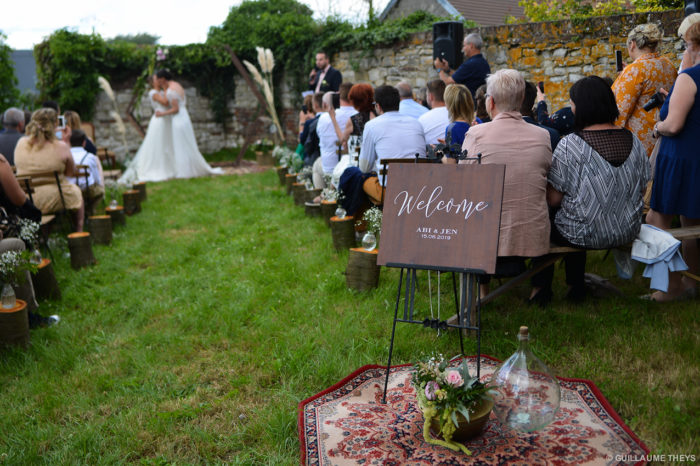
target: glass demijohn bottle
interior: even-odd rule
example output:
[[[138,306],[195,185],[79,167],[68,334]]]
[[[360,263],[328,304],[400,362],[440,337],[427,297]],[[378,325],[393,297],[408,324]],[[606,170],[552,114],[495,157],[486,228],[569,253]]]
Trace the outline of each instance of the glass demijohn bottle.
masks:
[[[502,424],[523,432],[530,432],[544,428],[553,421],[560,406],[560,386],[548,367],[531,352],[529,345],[529,332],[527,327],[523,326],[518,333],[519,349],[504,362],[492,376],[491,385],[495,388],[492,392],[494,403],[493,411]]]

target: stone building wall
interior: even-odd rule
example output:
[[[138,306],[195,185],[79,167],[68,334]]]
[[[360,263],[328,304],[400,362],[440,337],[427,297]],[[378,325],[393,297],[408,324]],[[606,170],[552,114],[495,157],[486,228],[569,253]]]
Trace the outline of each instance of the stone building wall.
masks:
[[[681,57],[681,41],[675,33],[683,17],[681,9],[666,12],[593,18],[585,21],[562,21],[488,27],[478,29],[484,38],[485,46],[483,51],[493,70],[508,68],[519,69],[531,82],[544,81],[550,110],[555,110],[568,104],[568,88],[580,77],[593,74],[616,77],[614,51],[622,49],[625,62],[629,60],[626,50],[626,35],[637,23],[654,22],[662,26],[666,36],[658,50],[677,64]],[[333,57],[333,65],[342,71],[345,81],[370,83],[374,85],[393,84],[406,79],[417,89],[438,76],[432,68],[432,39],[431,32],[413,34],[409,39],[389,47],[370,51],[345,51]],[[255,139],[271,137],[269,119],[253,120],[259,105],[242,78],[235,76],[235,98],[228,104],[232,116],[226,123],[226,130],[219,124],[214,122],[208,99],[199,95],[196,89],[185,82],[189,110],[200,150],[205,153],[239,145],[248,131]],[[98,99],[95,121],[97,145],[113,148],[122,157],[125,153],[110,112],[113,107],[103,92]],[[296,136],[297,105],[300,99],[291,92],[292,87],[289,80],[284,80],[278,90],[284,110],[280,116],[287,140],[293,143]],[[142,140],[136,131],[127,123],[127,145],[130,153],[134,155]],[[131,96],[131,90],[116,91],[116,99],[123,116]],[[144,95],[140,110],[140,120],[144,128],[151,116],[150,105]]]

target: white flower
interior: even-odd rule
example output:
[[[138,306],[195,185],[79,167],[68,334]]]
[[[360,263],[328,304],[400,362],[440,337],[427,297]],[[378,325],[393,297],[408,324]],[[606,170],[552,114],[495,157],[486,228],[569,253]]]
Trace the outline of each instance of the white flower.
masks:
[[[104,77],[100,76],[98,78],[98,82],[103,91],[104,91],[112,102],[115,102],[115,96],[113,91],[109,83]]]
[[[267,73],[271,73],[274,68],[275,64],[274,57],[272,51],[269,49],[265,49],[265,53],[267,62]]]
[[[262,76],[256,67],[251,63],[246,60],[243,60],[243,62],[246,67],[257,83],[262,86],[264,81],[264,80]]]

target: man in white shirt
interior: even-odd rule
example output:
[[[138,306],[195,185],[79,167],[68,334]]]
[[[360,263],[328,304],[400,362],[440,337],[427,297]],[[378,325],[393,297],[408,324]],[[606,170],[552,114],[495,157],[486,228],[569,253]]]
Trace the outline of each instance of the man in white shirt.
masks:
[[[339,142],[338,133],[332,121],[328,112],[333,106],[332,100],[334,92],[327,92],[323,98],[323,108],[324,112],[320,116],[317,125],[317,131],[321,155],[314,163],[313,168],[313,183],[315,188],[325,188],[324,175],[331,175],[339,160],[338,150]],[[341,132],[345,127],[351,116],[356,114],[357,112],[348,99],[348,96],[352,83],[345,82],[340,85],[340,93],[339,91],[340,104],[339,108],[335,111],[336,120]]]
[[[428,92],[426,97],[431,110],[420,116],[418,120],[422,124],[425,139],[427,144],[438,144],[438,138],[444,139],[446,127],[449,125],[449,116],[444,100],[444,93],[446,86],[442,80],[434,80],[427,83]]]
[[[414,100],[412,86],[406,81],[401,81],[396,85],[401,99],[399,107],[399,114],[406,115],[418,118],[425,113],[428,112],[428,109]]]
[[[400,95],[398,90],[394,86],[383,85],[376,88],[375,93],[375,109],[378,116],[365,124],[359,162],[359,167],[362,172],[367,173],[380,170],[380,160],[392,158],[412,158],[416,156],[425,157],[426,153],[426,145],[422,127],[416,118],[399,114]],[[383,187],[378,178],[373,176],[363,182],[363,189],[375,204],[381,203]]]
[[[84,173],[77,177],[67,177],[68,181],[79,186],[81,189],[85,202],[86,213],[91,215],[97,202],[104,196],[104,181],[101,163],[95,155],[88,152],[84,148],[86,141],[86,135],[84,131],[77,129],[71,132],[70,140],[71,146],[71,153],[76,166],[80,165],[88,167],[87,172],[87,181]]]

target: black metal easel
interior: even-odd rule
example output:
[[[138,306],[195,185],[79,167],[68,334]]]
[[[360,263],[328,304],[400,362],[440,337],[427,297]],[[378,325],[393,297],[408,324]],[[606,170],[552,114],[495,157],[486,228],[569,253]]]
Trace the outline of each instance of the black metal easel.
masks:
[[[461,355],[464,355],[463,338],[462,331],[467,330],[476,331],[477,343],[477,378],[480,378],[481,332],[481,318],[478,286],[476,286],[476,275],[484,274],[482,270],[460,269],[448,269],[429,266],[422,266],[388,263],[387,267],[401,268],[398,286],[394,317],[389,352],[382,403],[386,404],[386,396],[388,385],[396,326],[397,322],[422,325],[430,328],[444,330],[451,328],[457,329],[459,334]],[[457,309],[457,325],[435,319],[414,320],[414,314],[416,275],[417,270],[437,270],[462,274],[461,293],[461,302]],[[402,287],[404,296],[404,306],[402,318],[398,318],[399,305],[401,300]],[[476,326],[470,325],[472,314],[475,310],[476,314]],[[456,292],[456,283],[453,274],[453,286],[456,301],[458,298]],[[405,269],[407,278],[404,288],[403,281]],[[473,295],[476,289],[476,297]]]

